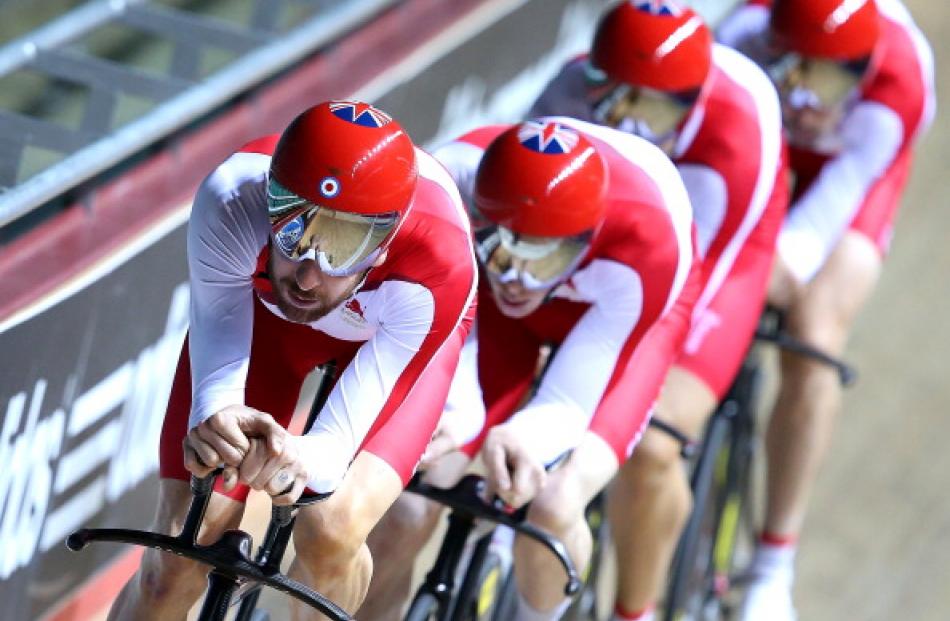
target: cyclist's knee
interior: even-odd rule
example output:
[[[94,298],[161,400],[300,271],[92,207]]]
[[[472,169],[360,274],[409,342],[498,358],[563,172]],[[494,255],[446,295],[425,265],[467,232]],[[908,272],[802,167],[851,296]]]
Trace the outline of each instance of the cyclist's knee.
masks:
[[[833,355],[840,354],[848,335],[857,316],[874,287],[880,272],[881,262],[877,252],[864,237],[853,233],[845,236],[822,269],[809,284],[789,312],[789,329],[800,339]]]
[[[577,487],[577,483],[572,476],[555,476],[548,479],[548,482],[536,498],[532,499],[528,512],[528,520],[533,524],[555,535],[559,535],[566,532],[572,528],[578,520],[582,520],[584,505],[578,500],[585,496]]]
[[[205,575],[208,568],[192,560],[158,551],[149,550],[144,554],[138,575],[139,594],[144,604],[150,602],[161,603],[173,598],[190,601],[195,600],[200,596],[206,585]]]
[[[356,558],[365,542],[365,538],[359,530],[349,526],[351,521],[346,510],[327,506],[318,511],[312,511],[303,519],[298,520],[293,534],[297,559],[312,571],[319,567],[334,567],[345,566]]]
[[[628,461],[623,467],[621,479],[625,481],[630,485],[640,488],[664,487],[668,485],[671,476],[683,476],[681,449],[679,441],[655,429],[649,429],[645,434]]]
[[[441,508],[439,504],[410,493],[404,493],[399,497],[376,527],[371,536],[371,548],[375,551],[384,549],[386,555],[397,554],[403,557],[413,557],[424,546],[431,534],[441,512]]]

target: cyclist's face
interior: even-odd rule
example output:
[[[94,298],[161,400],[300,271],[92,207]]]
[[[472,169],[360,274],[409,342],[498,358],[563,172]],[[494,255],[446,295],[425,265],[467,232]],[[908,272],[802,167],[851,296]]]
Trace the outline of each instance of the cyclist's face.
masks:
[[[280,252],[272,251],[270,255],[269,274],[279,309],[291,321],[298,323],[311,323],[325,316],[348,298],[364,277],[365,272],[348,276],[332,277],[322,272],[316,262],[312,260],[294,261],[283,256]],[[385,260],[386,256],[384,252],[373,265],[379,265]]]
[[[827,108],[794,107],[783,101],[782,110],[784,124],[790,144],[806,148],[814,146],[824,137],[834,135],[843,119],[845,112],[843,107]]]
[[[669,154],[674,150],[679,128],[699,97],[699,89],[679,93],[659,91],[644,87],[629,85],[613,81],[597,69],[588,67],[585,77],[588,97],[593,109],[593,115],[597,122],[649,140]]]
[[[859,86],[870,62],[869,58],[852,61],[840,61],[803,57],[793,53],[776,52],[766,67],[777,88],[782,104],[783,119],[791,143],[806,147],[813,146],[823,138],[834,135],[847,111],[859,95]]]
[[[494,299],[499,309],[505,315],[512,318],[522,318],[537,310],[543,303],[551,288],[539,290],[526,289],[518,279],[503,283],[489,276],[487,279],[490,285]]]

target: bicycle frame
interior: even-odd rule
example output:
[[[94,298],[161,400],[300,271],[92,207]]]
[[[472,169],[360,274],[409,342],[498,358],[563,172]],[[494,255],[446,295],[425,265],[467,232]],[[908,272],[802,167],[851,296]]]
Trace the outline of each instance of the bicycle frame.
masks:
[[[728,393],[710,419],[698,451],[699,457],[690,482],[695,501],[695,509],[683,531],[673,562],[663,618],[669,620],[675,619],[689,597],[699,597],[704,606],[711,602],[721,606],[722,599],[731,589],[745,582],[744,573],[733,571],[737,537],[742,519],[751,528],[749,491],[750,465],[754,458],[756,431],[756,411],[763,373],[758,347],[753,343]],[[764,312],[755,336],[757,343],[771,343],[786,351],[805,356],[835,369],[842,385],[847,386],[855,381],[856,373],[850,366],[794,338],[785,332],[781,311],[770,308]],[[699,550],[699,539],[704,523],[710,540],[708,550]],[[689,587],[697,587],[704,592],[690,594]],[[711,493],[711,504],[705,502]],[[694,613],[705,611],[689,610]]]
[[[212,569],[208,575],[208,591],[198,617],[200,621],[220,621],[225,618],[232,595],[242,581],[253,581],[273,588],[299,600],[335,621],[353,621],[347,612],[311,588],[280,573],[279,565],[283,550],[276,554],[277,532],[292,523],[294,510],[300,505],[274,507],[273,518],[277,523],[273,538],[264,537],[268,547],[261,562],[250,557],[252,542],[251,535],[239,530],[226,530],[217,541],[209,545],[197,544],[197,535],[211,497],[217,471],[204,478],[192,477],[191,486],[194,496],[180,534],[174,537],[154,532],[125,529],[80,529],[67,538],[67,548],[78,552],[91,542],[108,541],[144,546],[168,552],[210,565]]]

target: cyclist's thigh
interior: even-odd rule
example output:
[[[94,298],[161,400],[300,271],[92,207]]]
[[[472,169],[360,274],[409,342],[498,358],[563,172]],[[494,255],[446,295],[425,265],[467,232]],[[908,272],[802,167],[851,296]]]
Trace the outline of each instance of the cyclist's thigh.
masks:
[[[354,553],[366,540],[369,533],[399,496],[405,486],[399,473],[388,463],[373,453],[363,450],[357,454],[339,486],[328,499],[302,508],[299,513],[294,532],[294,539],[298,550],[309,549],[325,552],[327,556]]]
[[[882,260],[878,250],[870,239],[861,233],[848,231],[839,242],[822,268],[805,289],[800,299],[788,310],[788,328],[792,334],[832,355],[840,355],[843,350],[851,325],[874,288],[881,270]]]
[[[403,492],[386,513],[379,523],[370,539],[370,547],[374,548],[374,539],[388,543],[395,535],[402,540],[396,543],[403,547],[409,545],[407,538],[418,540],[420,535],[427,539],[431,533],[443,508],[441,504],[417,494],[409,492]],[[463,476],[471,462],[467,454],[458,451],[447,454],[438,460],[424,473],[423,480],[430,485],[445,488],[455,485]]]
[[[691,367],[675,364],[669,369],[660,397],[655,417],[694,439],[698,438],[708,417],[712,414],[720,398],[706,380],[705,376],[695,373]]]
[[[773,259],[773,246],[749,241],[741,248],[723,279],[711,278],[701,295],[693,314],[690,329],[676,363],[705,384],[716,401],[726,394],[751,342],[763,306]]]

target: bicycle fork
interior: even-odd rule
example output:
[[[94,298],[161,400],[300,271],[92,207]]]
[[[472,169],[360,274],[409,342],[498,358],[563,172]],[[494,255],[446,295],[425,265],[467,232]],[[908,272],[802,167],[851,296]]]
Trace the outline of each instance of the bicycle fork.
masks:
[[[422,587],[418,593],[431,593],[439,601],[440,619],[447,619],[452,612],[448,609],[451,603],[455,585],[455,575],[464,554],[467,540],[474,527],[474,517],[453,511],[449,513],[447,531],[432,569],[427,573]]]

